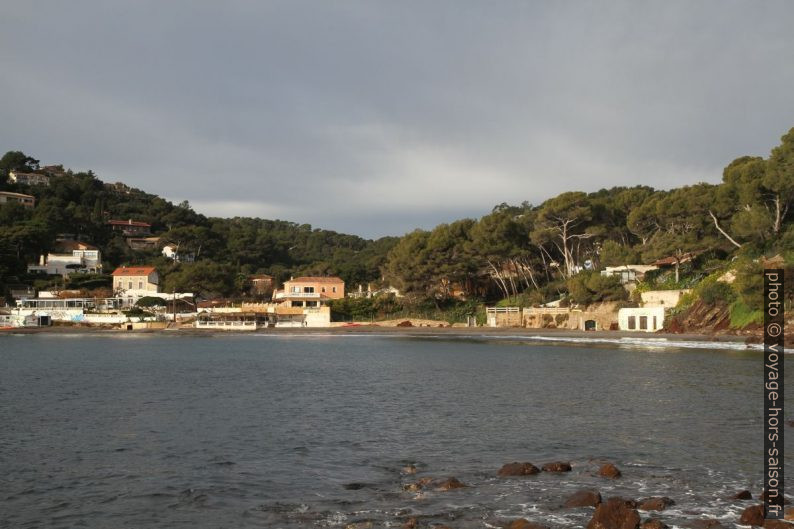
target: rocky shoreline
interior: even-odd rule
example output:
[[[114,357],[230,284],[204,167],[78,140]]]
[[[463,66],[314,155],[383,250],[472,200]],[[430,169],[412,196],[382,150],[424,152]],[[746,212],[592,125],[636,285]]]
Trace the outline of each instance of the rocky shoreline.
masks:
[[[566,497],[560,497],[560,509],[581,511],[590,515],[585,529],[669,529],[670,525],[692,529],[727,529],[731,523],[741,526],[762,527],[766,529],[793,529],[794,509],[785,509],[785,519],[778,520],[764,519],[764,505],[756,502],[765,500],[763,492],[755,498],[749,490],[740,490],[722,499],[742,506],[746,505],[739,516],[732,520],[704,517],[698,517],[683,526],[666,519],[665,511],[677,504],[675,500],[667,496],[646,496],[635,499],[618,496],[604,498],[598,489],[593,486],[577,490]],[[417,478],[417,465],[408,464],[399,471],[404,478],[414,478],[402,485],[402,491],[414,494],[413,500],[422,501],[429,492],[443,493],[459,489],[468,489],[472,486],[454,477],[438,478],[427,476]],[[530,462],[515,462],[504,464],[496,473],[499,479],[518,480],[530,479],[542,473],[559,474],[571,472],[572,464],[566,461],[552,461],[538,467]],[[405,529],[455,529],[454,526],[438,523],[436,516],[405,515],[398,522],[387,524]],[[505,529],[552,529],[542,520],[532,520],[525,518],[488,520],[485,527],[497,527]],[[591,474],[609,483],[622,478],[623,472],[612,462],[604,462]],[[370,520],[360,520],[344,525],[345,529],[371,529],[380,525]],[[359,488],[356,483],[345,486],[351,491]],[[688,509],[687,514],[697,517],[698,511]]]

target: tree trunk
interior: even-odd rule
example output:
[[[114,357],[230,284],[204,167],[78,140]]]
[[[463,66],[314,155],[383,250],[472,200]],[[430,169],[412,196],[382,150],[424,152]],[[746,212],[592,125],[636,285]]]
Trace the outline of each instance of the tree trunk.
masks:
[[[732,237],[721,228],[715,215],[714,215],[711,210],[707,211],[712,218],[714,222],[716,229],[730,241],[734,245],[740,249],[742,245],[734,240]]]

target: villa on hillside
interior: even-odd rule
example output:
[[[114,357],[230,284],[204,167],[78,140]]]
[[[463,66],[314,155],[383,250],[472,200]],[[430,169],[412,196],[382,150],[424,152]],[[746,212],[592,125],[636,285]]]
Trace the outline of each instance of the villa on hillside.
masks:
[[[96,247],[80,241],[60,241],[57,246],[58,252],[50,253],[41,256],[38,264],[32,264],[27,267],[28,273],[34,273],[67,276],[71,273],[100,273],[102,268],[100,250]]]
[[[8,176],[8,181],[12,183],[24,185],[34,185],[49,186],[50,182],[50,176],[45,174],[33,173],[27,173],[16,171],[9,171]]]
[[[141,237],[150,235],[151,231],[151,224],[145,222],[129,219],[127,220],[111,220],[107,223],[112,227],[113,231],[120,231],[126,237]]]
[[[0,191],[0,204],[11,203],[17,203],[27,208],[33,208],[35,205],[35,196],[19,193]]]

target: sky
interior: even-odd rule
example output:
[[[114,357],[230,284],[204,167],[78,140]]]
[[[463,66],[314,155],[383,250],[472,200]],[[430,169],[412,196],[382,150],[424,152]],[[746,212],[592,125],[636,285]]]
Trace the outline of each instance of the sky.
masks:
[[[93,170],[104,182],[120,181],[179,203],[187,199],[196,211],[213,216],[251,216],[292,221],[369,237],[396,235],[465,217],[480,217],[502,202],[537,204],[561,192],[640,184],[663,188],[720,180],[723,166],[745,154],[764,156],[794,124],[794,2],[779,0],[756,2],[724,0],[498,1],[289,1],[0,0],[0,152],[19,149],[47,164],[60,163],[75,170]]]

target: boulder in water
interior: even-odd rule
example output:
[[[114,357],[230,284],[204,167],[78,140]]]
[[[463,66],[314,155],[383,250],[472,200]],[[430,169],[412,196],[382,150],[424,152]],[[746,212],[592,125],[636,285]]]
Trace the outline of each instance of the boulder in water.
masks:
[[[506,525],[504,529],[550,529],[546,526],[533,522],[531,522],[523,518],[521,518],[513,521]]]
[[[602,503],[597,507],[590,521],[587,526],[587,529],[639,529],[640,517],[637,511],[634,507],[634,503],[618,497],[613,497]]]
[[[547,463],[542,466],[542,470],[546,472],[553,472],[557,473],[562,472],[567,472],[571,471],[571,467],[570,463],[558,461],[554,462]]]
[[[638,501],[637,507],[639,510],[650,511],[661,511],[674,504],[675,502],[671,499],[667,497],[651,497]]]
[[[505,477],[512,476],[524,476],[537,474],[541,471],[531,463],[527,462],[522,463],[516,462],[503,465],[499,470],[497,475]]]
[[[581,489],[568,498],[564,504],[564,507],[568,508],[587,507],[597,507],[602,501],[601,495],[598,491],[589,489]]]
[[[621,477],[621,472],[614,464],[610,463],[605,463],[600,467],[599,471],[599,475],[603,477],[614,479]]]
[[[764,526],[764,505],[755,505],[745,508],[740,517],[739,524],[745,525]]]

